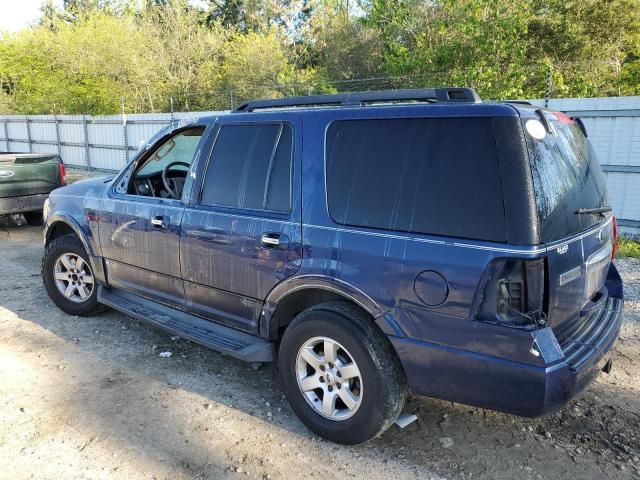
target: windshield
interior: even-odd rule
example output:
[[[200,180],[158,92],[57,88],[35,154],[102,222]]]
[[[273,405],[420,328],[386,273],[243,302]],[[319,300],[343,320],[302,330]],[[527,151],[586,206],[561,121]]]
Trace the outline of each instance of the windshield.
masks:
[[[562,113],[543,112],[552,133],[547,133],[539,119],[529,118],[524,120],[525,134],[527,140],[540,227],[541,241],[548,242],[561,239],[592,227],[603,220],[603,216],[598,214],[576,214],[577,209],[589,209],[608,206],[605,178],[592,146],[579,125],[570,117]]]

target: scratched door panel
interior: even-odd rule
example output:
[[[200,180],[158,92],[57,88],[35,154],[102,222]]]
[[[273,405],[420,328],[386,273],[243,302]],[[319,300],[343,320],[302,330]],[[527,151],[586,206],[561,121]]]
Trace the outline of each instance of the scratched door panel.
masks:
[[[184,290],[180,276],[179,249],[180,224],[184,209],[180,201],[161,199],[149,199],[136,196],[123,196],[119,198],[106,198],[103,204],[99,232],[103,255],[107,261],[108,282],[113,285],[173,306],[184,307]],[[165,223],[165,228],[159,228],[151,223],[153,218],[162,218]]]
[[[268,294],[279,282],[295,273],[299,268],[302,255],[301,234],[300,172],[299,155],[301,148],[300,134],[294,117],[286,122],[257,122],[261,125],[254,132],[250,124],[224,119],[204,176],[201,198],[186,208],[182,223],[181,240],[181,264],[188,310],[197,315],[250,332],[257,332],[262,303]],[[279,202],[272,202],[271,196],[277,185]],[[226,152],[221,160],[221,148]]]

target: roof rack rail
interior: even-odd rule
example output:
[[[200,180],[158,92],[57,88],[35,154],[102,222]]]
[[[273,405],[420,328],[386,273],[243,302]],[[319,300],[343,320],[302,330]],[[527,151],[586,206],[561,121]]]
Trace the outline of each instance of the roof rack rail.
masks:
[[[444,102],[455,102],[478,103],[482,101],[474,89],[470,88],[424,88],[422,89],[407,89],[355,92],[327,95],[315,95],[273,99],[257,100],[246,102],[232,111],[236,113],[252,112],[259,109],[266,109],[296,107],[329,106],[365,106],[372,103],[394,102],[401,101]]]

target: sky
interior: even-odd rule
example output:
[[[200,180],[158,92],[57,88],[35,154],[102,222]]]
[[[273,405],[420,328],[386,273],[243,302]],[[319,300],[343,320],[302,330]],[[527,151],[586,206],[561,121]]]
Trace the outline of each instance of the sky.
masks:
[[[0,0],[0,31],[5,31],[14,32],[27,27],[37,22],[41,16],[40,7],[44,0]],[[61,6],[63,2],[62,0],[53,0],[54,5]]]
[[[0,0],[0,32],[4,31],[13,32],[26,28],[37,23],[41,16],[40,8],[44,0]],[[190,0],[190,3],[201,8],[206,8],[206,2],[203,0]],[[53,0],[53,4],[58,7],[62,7],[64,0]]]

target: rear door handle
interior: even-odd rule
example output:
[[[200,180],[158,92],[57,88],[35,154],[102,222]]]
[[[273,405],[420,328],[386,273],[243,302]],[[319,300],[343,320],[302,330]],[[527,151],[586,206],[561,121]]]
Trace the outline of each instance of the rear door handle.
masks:
[[[276,247],[289,244],[288,239],[286,235],[275,232],[266,232],[261,235],[260,241],[263,246],[272,247]]]
[[[168,224],[166,221],[164,216],[156,216],[152,217],[151,222],[152,226],[156,228],[165,229],[167,228]]]

